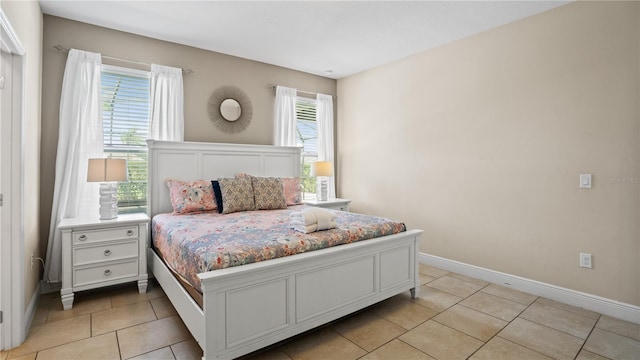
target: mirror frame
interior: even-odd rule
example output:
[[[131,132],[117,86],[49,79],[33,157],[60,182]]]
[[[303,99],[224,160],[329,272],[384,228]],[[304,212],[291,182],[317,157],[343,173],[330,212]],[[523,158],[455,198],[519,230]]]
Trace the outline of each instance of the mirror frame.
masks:
[[[242,131],[248,127],[251,121],[253,112],[251,101],[244,91],[237,87],[233,86],[223,86],[213,91],[208,100],[207,108],[209,117],[216,127],[226,133],[237,133]],[[220,110],[223,102],[230,99],[234,100],[240,105],[240,116],[235,120],[230,120],[225,118]]]

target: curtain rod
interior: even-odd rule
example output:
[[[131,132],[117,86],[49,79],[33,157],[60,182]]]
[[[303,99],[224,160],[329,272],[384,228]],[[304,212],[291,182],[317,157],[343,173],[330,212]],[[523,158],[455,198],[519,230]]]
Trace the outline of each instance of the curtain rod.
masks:
[[[109,56],[101,54],[101,57],[112,60],[125,62],[142,65],[146,66],[150,66],[152,64],[144,62],[135,60],[133,60]],[[69,52],[71,49],[58,44],[58,45],[53,46],[53,48],[61,52]],[[182,72],[185,74],[191,74],[195,72],[191,69],[187,68],[181,68]]]
[[[307,91],[303,90],[296,89],[296,92],[298,92],[313,95],[318,95],[318,93],[316,92]],[[275,91],[278,85],[272,85],[274,84],[268,86],[270,87],[270,88]],[[337,96],[335,96],[331,95],[332,98],[336,100],[337,100]]]

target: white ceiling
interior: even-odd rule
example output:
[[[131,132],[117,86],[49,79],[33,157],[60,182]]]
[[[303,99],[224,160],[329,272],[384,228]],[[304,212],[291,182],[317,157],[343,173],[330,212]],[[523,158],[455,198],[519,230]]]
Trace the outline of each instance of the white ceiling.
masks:
[[[300,1],[99,1],[39,0],[44,13],[87,23],[254,60],[337,79],[403,58],[423,51],[563,5],[570,1]]]

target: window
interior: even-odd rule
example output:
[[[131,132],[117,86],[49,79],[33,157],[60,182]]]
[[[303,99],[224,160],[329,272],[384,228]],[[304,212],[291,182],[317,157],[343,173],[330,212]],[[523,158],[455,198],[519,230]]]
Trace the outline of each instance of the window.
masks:
[[[147,198],[147,164],[148,154],[146,140],[149,136],[150,110],[150,78],[148,72],[104,65],[101,74],[104,144],[104,152],[114,158],[127,159],[129,181],[118,183],[118,204],[120,213],[146,212]]]
[[[302,189],[303,199],[315,199],[316,195],[316,178],[310,176],[310,163],[318,160],[317,143],[316,101],[313,99],[298,97],[296,103],[297,130],[298,142],[298,146],[303,146],[301,159],[302,163],[301,185]]]

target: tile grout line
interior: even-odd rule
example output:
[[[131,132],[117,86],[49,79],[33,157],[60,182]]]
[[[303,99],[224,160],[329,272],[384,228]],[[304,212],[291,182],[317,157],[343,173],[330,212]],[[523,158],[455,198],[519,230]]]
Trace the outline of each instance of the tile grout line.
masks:
[[[557,329],[551,327],[544,324],[541,324],[535,321],[530,320],[525,318],[521,318],[520,316],[516,317],[522,320],[541,326],[551,330],[557,331],[563,334],[582,340],[582,344],[580,348],[581,350],[588,339],[588,337],[584,339]],[[579,350],[574,357],[578,355],[580,351],[580,350]],[[519,344],[517,344],[523,346],[525,345]],[[550,357],[552,356],[547,356]]]
[[[472,357],[476,353],[483,348],[492,340],[497,337],[514,344],[525,348],[545,356],[547,356],[535,350],[529,348],[521,344],[516,343],[507,339],[500,337],[499,334],[524,312],[532,305],[528,305],[523,309],[514,317],[503,327],[497,332],[482,346],[472,353],[468,358]],[[487,294],[495,296],[519,304],[518,302],[485,292]],[[536,301],[534,300],[531,304],[532,304]],[[463,306],[465,305],[460,305]]]
[[[9,358],[9,353],[7,356],[7,360],[9,360],[25,356],[30,354],[35,353],[37,358],[38,353],[42,351],[48,350],[74,343],[84,340],[92,338],[91,333],[91,326],[89,329],[90,335],[89,337],[83,338],[68,342],[36,350],[32,352],[25,354]],[[67,319],[59,320],[61,321],[68,320],[76,317],[85,316],[85,315],[89,316],[90,322],[90,327],[91,325],[91,313],[87,314],[79,314],[71,317]],[[46,324],[40,324],[42,325],[38,325],[38,326],[42,326]],[[24,344],[24,343],[20,345],[20,346]],[[31,330],[30,328],[29,333]]]
[[[506,321],[489,314],[487,314],[481,311],[469,308],[461,304],[460,303],[491,285],[493,283],[488,283],[473,293],[461,299],[461,300],[440,312],[431,318],[425,321],[432,320],[437,323],[471,337],[484,343],[481,346],[468,356],[467,359],[473,356],[478,351],[486,346],[489,341],[498,336],[498,334],[508,326],[533,304],[540,297],[536,297],[530,304],[526,305],[510,299],[483,291],[483,293],[494,296],[518,304],[527,306],[522,310],[510,321],[490,338],[486,342],[462,331],[455,329],[434,319],[434,318],[455,306],[456,304],[492,317],[501,320]],[[545,356],[545,355],[520,344],[513,343]],[[452,294],[444,290],[433,288],[451,295],[457,296],[459,295]],[[508,341],[508,340],[501,337],[501,339]],[[457,280],[463,281],[468,282],[464,280],[459,279]],[[440,277],[447,276],[444,275]]]
[[[462,297],[443,290],[428,286],[429,287],[438,291],[461,298],[460,300],[448,307],[447,307],[441,311],[429,308],[424,306],[429,309],[437,312],[437,314],[428,319],[424,321],[419,325],[421,325],[425,323],[430,320],[432,320],[437,323],[444,326],[468,336],[483,342],[483,345],[479,349],[483,347],[487,343],[470,335],[464,332],[453,328],[436,320],[434,318],[452,308],[452,307],[456,305],[465,306],[460,304],[463,301],[477,293],[491,284],[490,283],[483,286],[477,290],[465,297]],[[447,272],[447,273],[435,279],[436,280],[446,276],[452,272]],[[453,278],[467,283],[474,284],[467,281],[455,278]],[[434,280],[428,283],[436,281]],[[426,284],[422,286],[427,286]]]
[[[511,320],[506,320],[495,316],[491,314],[485,312],[481,310],[475,309],[463,304],[459,303],[455,305],[458,305],[467,308],[467,309],[475,311],[480,313],[494,318],[495,319],[507,322],[507,325],[505,325],[505,327],[509,324],[516,318],[520,315],[520,313],[517,315]]]
[[[169,347],[169,350],[172,354],[175,360],[176,358],[177,360],[177,357],[171,345],[167,346]]]
[[[381,345],[359,358],[360,359],[377,350],[387,344],[388,344],[394,340],[397,340],[405,344],[406,344],[420,352],[430,356],[423,351],[401,340],[400,337],[417,328],[441,313],[427,307],[421,305],[421,304],[413,302],[414,301],[409,301],[408,303],[417,305],[429,310],[437,312],[437,314],[430,317],[421,322],[409,329],[404,328],[402,325],[398,324],[391,320],[379,315],[378,316],[398,326],[404,330],[404,332]]]
[[[435,358],[424,351],[420,349],[419,349],[412,345],[406,342],[401,339],[398,338],[398,342],[399,341],[403,343],[420,352],[430,357],[435,359]]]
[[[573,311],[569,308],[565,308],[554,305],[556,304],[550,303],[545,303],[547,304],[542,304],[544,305],[552,307],[558,310],[562,310],[573,314],[592,319],[594,318],[592,318],[579,312]],[[579,307],[571,305],[568,306],[574,307],[588,311],[598,315],[596,322],[599,320],[602,315],[602,314]],[[554,300],[538,296],[538,300],[537,298],[535,302],[536,302],[540,299],[544,299],[554,301],[556,300]],[[567,305],[569,304],[564,304]]]
[[[413,330],[419,326],[432,319],[436,316],[440,314],[439,313],[435,315],[434,315],[412,327],[409,329],[404,328],[402,325],[398,324],[391,320],[381,317],[388,321],[404,329],[406,333],[412,330]],[[417,305],[429,310],[435,311],[435,310],[428,308],[416,303],[411,303]],[[405,333],[401,334],[404,335],[404,334]]]
[[[541,355],[546,357],[550,359],[555,359],[549,355],[544,354],[536,350],[522,344],[517,343],[513,341],[500,336],[499,337],[500,332],[497,333],[497,334],[492,337],[492,339],[497,338],[499,338],[505,341],[509,342],[513,344],[524,348]]]
[[[521,315],[540,299],[543,298],[538,296],[532,303],[528,305],[515,317],[510,321],[498,332],[488,340],[485,344],[492,340],[493,338],[498,337],[504,340],[523,347],[540,354],[547,356],[547,355],[541,353],[522,344],[517,343],[499,336],[500,333],[516,319],[520,318],[522,320],[528,321],[546,328],[558,331],[567,335],[583,340],[580,348],[574,357],[576,358],[584,348],[585,344],[591,336],[593,332],[597,327],[597,324],[602,315],[598,313],[598,319],[594,319],[574,311],[569,310],[564,308],[555,306],[551,304],[545,304],[556,309],[568,312],[568,313],[590,319],[595,320],[595,322],[588,335],[583,339],[574,335],[538,322],[533,320],[521,317]],[[626,336],[598,328],[599,329],[614,334],[628,338]],[[504,298],[494,294],[489,294],[508,300],[513,301],[513,300]],[[594,354],[607,358],[605,356],[595,353]],[[476,352],[483,348],[481,346]],[[628,339],[635,340],[630,338]]]
[[[364,356],[370,353],[368,351],[360,346],[350,339],[345,336],[344,336],[333,327],[333,325],[329,327],[329,330],[336,334],[337,335],[343,338],[365,352],[365,355],[362,356]]]
[[[36,358],[39,356],[40,352],[56,348],[94,338],[93,326],[93,314],[103,311],[115,309],[111,297],[112,292],[96,292],[94,295],[101,298],[105,296],[109,298],[109,308],[89,311],[84,313],[75,314],[67,318],[57,319],[59,320],[50,321],[51,309],[55,303],[55,301],[50,301],[46,306],[47,315],[44,322],[33,326],[29,331],[31,334],[32,329],[37,326],[44,326],[58,322],[68,320],[85,316],[89,316],[89,336],[84,338],[73,341],[63,343],[36,350],[30,353],[18,356],[19,357],[35,353]],[[122,358],[120,351],[119,341],[117,335],[117,331],[122,329],[113,329],[115,330],[100,334],[95,336],[105,335],[113,331],[116,336],[116,339],[118,343],[118,350],[120,354],[120,358]],[[133,302],[133,303],[124,305],[124,306],[137,304],[146,301],[150,302],[149,298],[144,300]],[[10,349],[6,351],[6,359],[9,360],[10,353]],[[12,359],[16,358],[14,355]]]
[[[597,329],[596,328],[601,331],[609,333],[615,335],[631,340],[635,342],[639,342],[640,344],[640,340],[638,339],[632,338],[625,335],[621,334],[608,330],[601,328],[598,327],[594,325],[594,326],[593,330]],[[596,324],[597,326],[597,323]]]
[[[482,342],[484,347],[485,342],[461,331],[450,327],[433,319],[437,316],[450,309],[454,306],[459,304],[466,299],[479,291],[489,285],[489,284],[483,286],[466,297],[462,297],[448,292],[443,290],[428,286],[429,287],[442,292],[461,298],[459,301],[446,308],[441,311],[436,310],[423,305],[416,302],[411,302],[415,304],[436,312],[437,314],[421,322],[415,326],[410,329],[406,329],[399,324],[387,319],[386,320],[402,328],[404,332],[381,345],[359,358],[359,359],[375,351],[396,339],[401,342],[410,346],[418,351],[431,357],[429,354],[401,340],[400,337],[401,336],[431,320],[451,329],[460,332],[465,335],[469,336]],[[452,272],[447,272],[449,273],[444,274],[439,277],[435,277],[435,279],[426,283],[420,286],[425,286],[429,283],[446,276]],[[467,283],[474,284],[467,281],[459,279],[455,280],[463,281]],[[384,319],[384,317],[380,316],[380,317]],[[431,275],[423,274],[429,276]]]
[[[539,297],[540,296],[538,296],[521,291],[505,287],[507,289],[514,290],[512,291],[517,291],[524,294],[537,297],[536,298],[536,300],[534,300],[530,303],[529,304],[525,304],[515,300],[499,295],[487,292],[481,290],[484,290],[484,288],[478,291],[481,291],[486,294],[498,297],[502,299],[511,301],[521,305],[523,305],[527,308],[533,304]],[[495,284],[488,284],[487,287],[491,285],[501,286],[504,287],[503,285]]]
[[[123,357],[122,355],[122,351],[120,347],[119,335],[116,329],[114,332],[114,333],[116,337],[116,342],[118,350],[119,359],[123,360],[122,359]]]
[[[584,347],[591,336],[593,332],[596,328],[599,321],[602,315],[600,315],[589,332],[589,333],[582,344],[576,355],[576,357],[574,357],[574,359],[583,351]],[[605,356],[595,353],[594,354],[604,357]],[[589,350],[584,350],[587,351]]]
[[[548,325],[540,323],[540,322],[522,317],[519,315],[517,318],[542,326],[546,328],[560,332],[566,335],[567,335],[583,340],[583,345],[587,340],[591,333],[595,327],[595,323],[594,325],[588,336],[584,339],[580,337],[562,330],[554,328]]]

